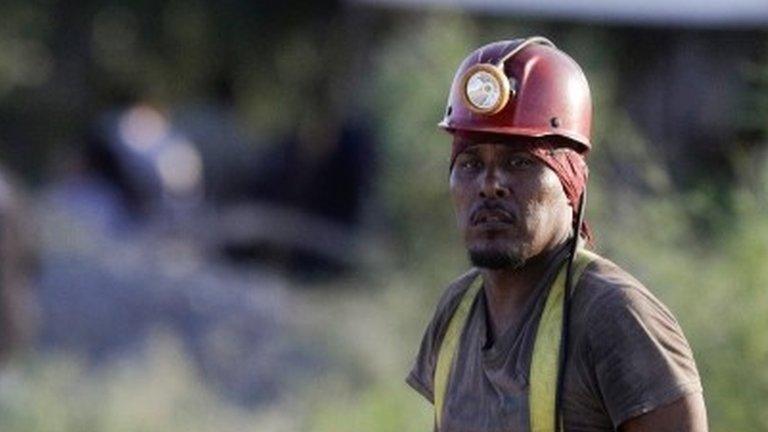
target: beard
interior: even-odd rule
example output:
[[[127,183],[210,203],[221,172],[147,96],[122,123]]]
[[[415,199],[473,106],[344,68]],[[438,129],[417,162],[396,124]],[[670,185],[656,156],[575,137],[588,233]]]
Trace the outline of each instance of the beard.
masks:
[[[496,249],[474,250],[470,249],[468,253],[470,261],[475,267],[493,270],[500,270],[504,269],[511,270],[522,267],[525,262],[525,259],[520,251],[511,249],[503,250]]]

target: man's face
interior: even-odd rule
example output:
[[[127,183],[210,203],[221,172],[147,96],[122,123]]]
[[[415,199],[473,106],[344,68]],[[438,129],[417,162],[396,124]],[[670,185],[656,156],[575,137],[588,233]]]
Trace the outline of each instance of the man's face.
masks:
[[[555,247],[570,234],[572,211],[558,178],[552,170],[536,158],[513,144],[480,143],[470,146],[456,158],[450,177],[450,189],[458,223],[471,259],[475,266],[496,269],[519,267],[529,259]]]

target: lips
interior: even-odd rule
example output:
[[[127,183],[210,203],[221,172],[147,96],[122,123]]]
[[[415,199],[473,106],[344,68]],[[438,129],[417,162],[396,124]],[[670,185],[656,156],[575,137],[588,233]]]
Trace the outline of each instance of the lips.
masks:
[[[502,226],[513,224],[515,219],[509,211],[499,207],[490,208],[485,205],[473,213],[471,220],[473,226],[485,225]]]

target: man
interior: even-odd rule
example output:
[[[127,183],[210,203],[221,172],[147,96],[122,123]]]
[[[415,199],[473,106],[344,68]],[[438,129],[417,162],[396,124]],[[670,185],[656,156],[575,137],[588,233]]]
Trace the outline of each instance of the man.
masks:
[[[701,385],[690,348],[674,317],[645,287],[614,264],[583,248],[590,235],[583,221],[587,168],[584,157],[590,148],[591,99],[587,82],[578,64],[547,40],[539,37],[492,43],[473,52],[461,65],[454,80],[442,127],[454,136],[450,170],[450,189],[459,226],[474,268],[447,288],[425,335],[408,383],[435,404],[435,429],[441,431],[707,431]]]

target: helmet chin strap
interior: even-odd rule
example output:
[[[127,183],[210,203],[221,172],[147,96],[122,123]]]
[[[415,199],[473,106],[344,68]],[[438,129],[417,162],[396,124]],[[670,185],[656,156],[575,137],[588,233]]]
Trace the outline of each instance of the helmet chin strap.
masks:
[[[586,205],[587,191],[586,186],[581,195],[577,211],[575,217],[576,224],[571,242],[569,246],[570,250],[567,263],[566,278],[561,336],[559,354],[559,362],[556,392],[556,405],[555,409],[556,417],[556,430],[560,431],[562,424],[562,403],[565,368],[567,361],[567,357],[571,300],[574,288],[574,282],[572,276],[574,263],[579,246]]]

